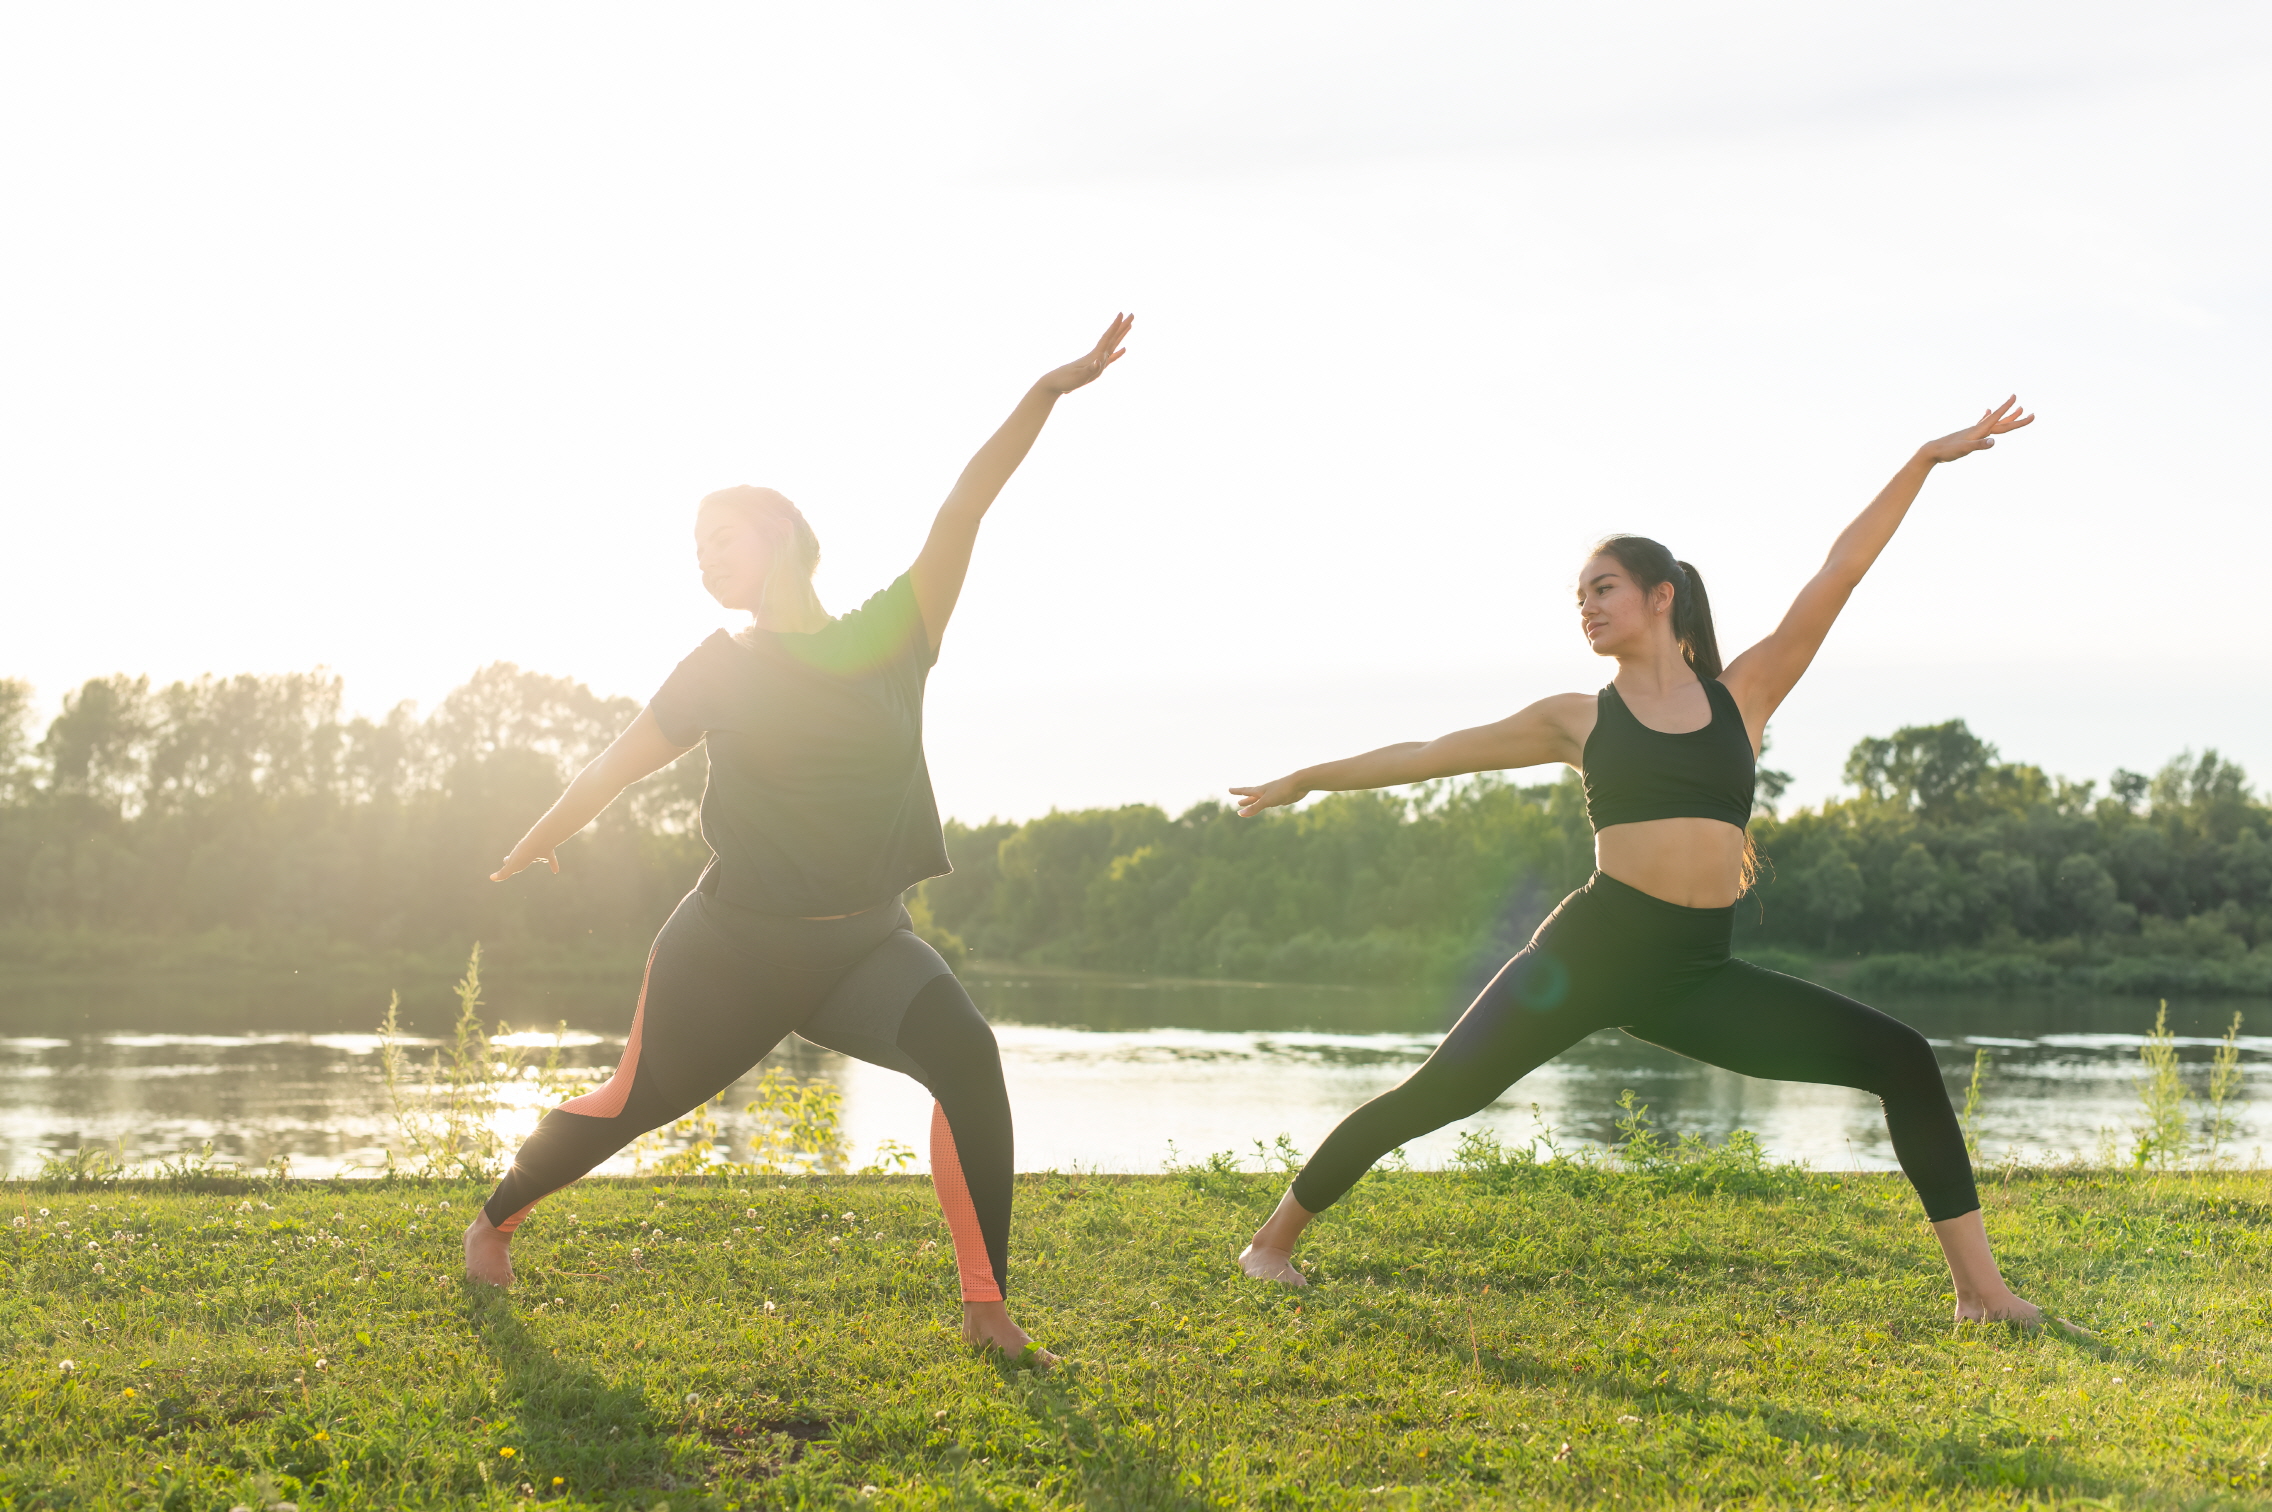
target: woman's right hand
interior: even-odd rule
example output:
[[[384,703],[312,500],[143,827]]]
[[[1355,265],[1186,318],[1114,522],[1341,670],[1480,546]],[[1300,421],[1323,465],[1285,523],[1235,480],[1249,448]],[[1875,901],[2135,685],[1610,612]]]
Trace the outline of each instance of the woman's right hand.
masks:
[[[535,830],[521,840],[501,864],[500,869],[490,875],[490,881],[502,881],[540,861],[548,865],[555,875],[560,870],[555,847],[540,845]]]
[[[1308,796],[1311,790],[1297,783],[1293,776],[1286,776],[1256,787],[1233,787],[1228,790],[1241,799],[1238,812],[1241,817],[1250,817],[1266,809],[1293,804]]]

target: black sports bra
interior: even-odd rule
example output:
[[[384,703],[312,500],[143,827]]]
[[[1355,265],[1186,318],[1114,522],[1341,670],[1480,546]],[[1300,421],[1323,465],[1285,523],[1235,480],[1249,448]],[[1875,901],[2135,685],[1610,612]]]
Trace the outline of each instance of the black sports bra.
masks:
[[[1645,726],[1631,713],[1612,683],[1598,694],[1597,721],[1582,750],[1583,778],[1588,817],[1595,831],[1619,824],[1674,817],[1699,817],[1722,820],[1743,830],[1751,817],[1756,779],[1756,761],[1736,700],[1717,679],[1701,680],[1713,712],[1710,724],[1692,732],[1666,733]]]

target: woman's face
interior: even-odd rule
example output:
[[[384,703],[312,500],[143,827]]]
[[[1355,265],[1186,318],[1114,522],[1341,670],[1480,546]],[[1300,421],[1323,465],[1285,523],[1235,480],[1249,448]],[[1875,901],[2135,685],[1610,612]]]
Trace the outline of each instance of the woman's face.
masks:
[[[698,564],[705,588],[724,608],[755,613],[762,599],[771,565],[774,533],[767,532],[762,521],[747,510],[707,503],[698,510],[695,537]]]
[[[1581,572],[1576,595],[1582,632],[1596,655],[1615,656],[1641,651],[1669,614],[1674,591],[1671,583],[1659,584],[1653,592],[1644,592],[1618,558],[1603,552],[1590,559]]]

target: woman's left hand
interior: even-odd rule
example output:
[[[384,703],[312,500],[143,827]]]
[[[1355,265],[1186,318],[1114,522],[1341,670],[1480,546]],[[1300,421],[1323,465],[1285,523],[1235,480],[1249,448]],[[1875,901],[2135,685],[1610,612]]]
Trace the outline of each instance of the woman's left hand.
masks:
[[[1053,370],[1042,377],[1036,386],[1053,395],[1063,395],[1094,381],[1109,366],[1125,354],[1119,344],[1133,326],[1133,315],[1119,313],[1090,353],[1075,361]]]
[[[1984,413],[1980,421],[1973,426],[1927,443],[1920,451],[1920,456],[1934,464],[1952,461],[1976,451],[1993,448],[1995,436],[2012,431],[2032,423],[2036,416],[2019,408],[2014,396]]]

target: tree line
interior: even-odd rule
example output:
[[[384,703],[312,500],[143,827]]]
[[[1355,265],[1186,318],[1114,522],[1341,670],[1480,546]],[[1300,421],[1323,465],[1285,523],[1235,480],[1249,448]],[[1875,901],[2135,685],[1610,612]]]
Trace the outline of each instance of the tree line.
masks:
[[[643,946],[707,858],[694,819],[705,768],[700,749],[631,791],[570,848],[565,872],[488,884],[495,860],[639,707],[568,680],[493,664],[422,716],[405,704],[381,719],[343,718],[340,680],[323,673],[197,679],[161,687],[125,675],[87,682],[36,739],[25,685],[0,680],[0,928],[124,935],[295,932],[377,947],[460,946],[466,939]],[[924,885],[911,901],[921,929],[966,960],[1193,976],[1338,982],[1443,983],[1484,970],[1512,950],[1591,868],[1591,839],[1576,778],[1531,784],[1490,776],[1385,792],[1336,795],[1249,821],[1212,801],[1175,815],[1145,804],[947,828],[955,873]],[[1739,947],[1800,960],[1967,952],[2050,961],[2146,956],[2233,962],[2272,936],[2272,811],[2215,751],[2178,756],[2153,775],[2117,771],[2105,789],[2013,763],[1957,720],[1860,741],[1845,768],[1854,795],[1753,825],[1761,878],[1739,911]]]

